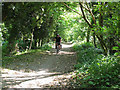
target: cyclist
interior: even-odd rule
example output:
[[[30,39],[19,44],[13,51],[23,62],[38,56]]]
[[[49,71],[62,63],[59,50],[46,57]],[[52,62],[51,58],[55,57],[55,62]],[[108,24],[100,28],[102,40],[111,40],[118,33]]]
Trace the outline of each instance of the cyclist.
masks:
[[[56,50],[58,45],[60,46],[61,44],[61,38],[58,33],[56,37],[55,36],[56,44],[55,42],[55,46]]]

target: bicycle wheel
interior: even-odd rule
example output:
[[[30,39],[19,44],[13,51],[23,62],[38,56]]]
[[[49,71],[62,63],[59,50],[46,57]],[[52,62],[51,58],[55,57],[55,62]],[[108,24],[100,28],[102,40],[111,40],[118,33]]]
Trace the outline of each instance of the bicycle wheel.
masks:
[[[56,53],[59,53],[59,46],[57,46]]]

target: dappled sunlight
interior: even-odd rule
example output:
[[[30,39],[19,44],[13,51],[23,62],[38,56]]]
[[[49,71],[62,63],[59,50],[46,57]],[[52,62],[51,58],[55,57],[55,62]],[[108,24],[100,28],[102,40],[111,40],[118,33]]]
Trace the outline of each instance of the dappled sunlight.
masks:
[[[63,49],[64,48],[69,48],[73,46],[75,44],[67,44],[61,43]],[[53,45],[52,48],[55,48],[55,45]]]
[[[69,48],[73,46],[73,44],[68,45],[66,44],[62,44],[62,48]]]
[[[65,49],[71,48],[74,44],[62,44],[62,48],[58,54],[57,55],[70,55],[75,54],[75,52],[69,51]],[[54,47],[55,47],[54,45],[52,50],[53,51],[48,51],[46,52],[50,55],[54,54],[52,55],[56,55],[56,50]]]
[[[71,76],[71,74],[66,74],[74,69],[75,62],[76,63],[74,55],[75,55],[75,52],[72,52],[71,49],[72,45],[71,44],[69,45],[62,44],[63,47],[62,48],[58,54],[56,54],[56,49],[53,48],[49,51],[44,52],[45,54],[38,52],[31,54],[25,55],[25,57],[19,58],[18,58],[13,62],[9,64],[9,65],[2,69],[3,87],[4,89],[5,87],[12,88],[41,88],[47,85],[52,85],[56,84],[59,85],[59,79],[60,77],[62,81],[63,77],[65,79],[69,79]]]
[[[75,54],[75,52],[72,52],[60,51],[59,54],[62,55],[68,54],[69,55]]]
[[[63,51],[61,50],[57,55],[74,55],[75,53],[76,52],[71,52]],[[55,53],[54,51],[53,55],[56,55],[56,51]]]
[[[40,71],[36,71],[35,73],[35,71],[31,72],[25,72],[21,70],[21,71],[12,70],[6,69],[2,69],[2,74],[3,82],[3,86],[6,86],[5,84],[4,81],[8,81],[9,82],[5,82],[8,84],[9,83],[10,84],[12,82],[12,86],[10,85],[11,89],[12,88],[15,87],[19,87],[17,86],[22,87],[24,87],[25,88],[27,84],[27,88],[32,87],[34,87],[32,86],[28,86],[32,84],[32,85],[35,84],[34,86],[35,88],[36,86],[35,85],[38,85],[35,83],[39,82],[39,86],[40,85],[48,84],[54,80],[54,78],[53,77],[57,75],[60,75],[60,73],[54,72],[50,72],[46,69],[47,70],[43,70],[41,69]],[[16,82],[17,84],[20,83],[18,84],[20,85],[16,86]],[[9,85],[7,86],[7,87],[9,87]]]
[[[2,72],[2,74],[3,72],[2,77],[18,77],[27,76],[31,76],[44,75],[48,75],[55,74],[55,72],[53,73],[48,73],[48,70],[42,70],[38,71],[24,72],[24,70],[17,71],[15,70],[3,69]],[[57,72],[56,71],[56,73],[57,73]]]

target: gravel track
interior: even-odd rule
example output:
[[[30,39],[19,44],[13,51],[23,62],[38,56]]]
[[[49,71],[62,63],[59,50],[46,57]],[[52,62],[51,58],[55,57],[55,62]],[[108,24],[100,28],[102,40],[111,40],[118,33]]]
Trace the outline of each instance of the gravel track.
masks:
[[[62,48],[63,47],[59,53],[57,54],[56,55],[56,51],[53,47],[50,51],[47,51],[43,53],[38,52],[31,54],[25,55],[25,57],[20,59],[20,58],[15,60],[15,62],[10,64],[5,67],[7,68],[2,68],[2,77],[3,81],[2,84],[3,88],[36,88],[53,87],[66,87],[68,82],[72,75],[72,73],[70,73],[74,71],[74,66],[76,63],[76,53],[72,51],[71,46],[72,48],[72,44],[62,44]]]

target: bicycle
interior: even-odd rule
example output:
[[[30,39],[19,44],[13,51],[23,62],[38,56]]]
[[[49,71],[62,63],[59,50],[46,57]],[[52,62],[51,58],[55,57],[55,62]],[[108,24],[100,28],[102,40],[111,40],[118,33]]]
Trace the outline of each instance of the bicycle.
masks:
[[[58,45],[57,44],[56,53],[60,53],[59,52],[62,47],[62,45]]]

